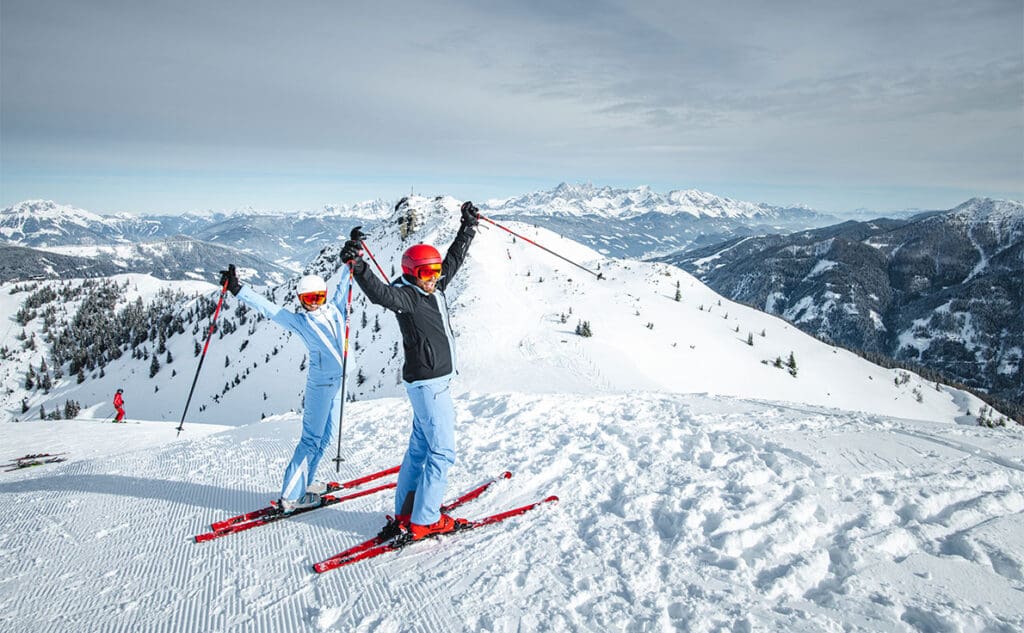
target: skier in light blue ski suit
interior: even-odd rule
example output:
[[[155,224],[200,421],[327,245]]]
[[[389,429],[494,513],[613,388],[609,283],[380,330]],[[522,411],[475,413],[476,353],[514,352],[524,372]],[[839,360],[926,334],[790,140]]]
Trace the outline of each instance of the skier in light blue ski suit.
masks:
[[[339,419],[341,402],[339,396],[342,379],[346,312],[345,298],[349,289],[349,277],[344,275],[335,289],[330,303],[326,303],[326,281],[315,275],[305,276],[300,281],[296,292],[304,309],[296,313],[273,303],[249,287],[239,285],[233,264],[228,271],[222,271],[222,283],[227,282],[228,288],[237,298],[286,329],[299,335],[309,350],[309,358],[301,436],[292,458],[285,471],[281,495],[281,508],[286,512],[320,503],[318,491],[308,490],[313,483],[317,467],[331,440],[334,420]]]

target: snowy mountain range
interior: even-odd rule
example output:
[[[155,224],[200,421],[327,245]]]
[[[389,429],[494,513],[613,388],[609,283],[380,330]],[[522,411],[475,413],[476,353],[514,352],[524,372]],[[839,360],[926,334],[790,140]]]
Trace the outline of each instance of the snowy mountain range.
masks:
[[[499,631],[512,630],[864,631],[1011,630],[1024,626],[1024,545],[1018,525],[1024,506],[1024,429],[979,427],[978,420],[1006,421],[970,394],[903,371],[883,368],[807,335],[781,319],[722,297],[685,271],[662,263],[612,258],[548,230],[512,221],[513,230],[603,274],[599,280],[483,222],[464,267],[448,289],[460,369],[454,384],[459,455],[448,481],[453,496],[508,468],[515,475],[464,510],[467,517],[483,516],[557,493],[559,505],[498,525],[413,546],[397,554],[316,576],[309,565],[376,533],[393,504],[385,492],[209,543],[190,542],[213,521],[263,505],[273,495],[299,432],[306,349],[298,339],[226,296],[180,440],[175,432],[220,292],[208,281],[164,281],[137,275],[0,284],[0,313],[9,325],[0,341],[3,457],[65,451],[67,461],[7,474],[0,484],[0,502],[18,511],[0,514],[0,564],[9,578],[0,594],[0,622],[5,630]],[[320,477],[347,480],[397,463],[408,434],[410,411],[399,377],[400,341],[395,316],[369,304],[356,289],[339,473],[325,458]],[[459,200],[410,197],[370,232],[367,242],[389,276],[404,247],[422,241],[446,248],[458,227]],[[338,244],[326,247],[305,268],[328,277],[331,292],[344,274]],[[107,425],[116,388],[123,388],[130,425]],[[296,310],[293,280],[259,290]],[[75,421],[40,421],[38,413],[60,411],[70,400],[82,405]],[[582,320],[590,324],[590,338],[573,333]]]
[[[562,183],[554,189],[480,204],[481,210],[498,221],[522,218],[590,246],[607,255],[629,257],[658,255],[720,242],[733,237],[800,230],[836,222],[838,218],[803,207],[784,208],[729,199],[694,190],[673,191],[663,195],[644,187],[626,189]],[[154,241],[180,235],[247,252],[252,256],[297,272],[324,247],[345,240],[352,226],[381,224],[393,211],[392,204],[379,200],[349,206],[329,205],[320,210],[285,213],[244,209],[226,213],[196,213],[180,215],[104,216],[47,201],[26,201],[0,211],[0,236],[11,245],[33,247],[104,245]]]
[[[252,264],[264,274],[276,273],[281,267],[297,271],[325,245],[346,238],[351,226],[378,221],[392,211],[390,204],[378,200],[349,206],[327,205],[320,211],[287,213],[246,209],[225,213],[136,216],[125,214],[105,216],[48,201],[35,200],[23,202],[0,211],[0,236],[11,245],[44,248],[72,246],[107,246],[159,241],[183,235],[215,245],[239,250],[267,263],[265,267],[255,260]]]
[[[662,195],[645,186],[632,189],[619,189],[582,184],[561,183],[555,189],[502,200],[491,200],[481,207],[483,212],[500,220],[521,219],[571,238],[609,256],[639,258],[666,254],[719,243],[734,237],[796,231],[838,222],[839,218],[804,207],[783,207],[734,200],[695,190],[676,190]]]
[[[652,213],[667,215],[687,215],[697,218],[741,218],[761,220],[793,219],[799,217],[815,220],[823,215],[807,207],[786,208],[740,201],[696,190],[675,190],[662,195],[645,186],[629,189],[618,189],[606,186],[598,187],[591,184],[571,184],[563,182],[553,189],[500,200],[489,200],[486,206],[496,214],[521,215],[593,216],[618,219],[630,219]]]
[[[881,354],[939,370],[945,376],[1015,403],[1024,401],[1024,205],[1012,201],[974,199],[948,211],[923,214],[910,219],[855,222],[784,236],[777,235],[733,240],[722,245],[661,259],[685,268],[725,296],[781,316],[806,331],[851,348]]]
[[[468,322],[487,324],[458,334],[484,349],[494,346],[495,336],[509,338],[476,366],[469,360],[465,370],[483,379],[480,385],[541,388],[550,378],[543,362],[547,349],[565,348],[582,385],[616,386],[603,377],[606,366],[631,366],[629,389],[672,389],[682,383],[690,390],[777,399],[794,386],[786,373],[761,364],[794,351],[789,334],[777,334],[789,347],[771,343],[766,351],[746,344],[746,334],[782,328],[816,350],[819,344],[778,319],[738,305],[719,307],[720,298],[689,275],[661,264],[643,264],[629,260],[606,259],[594,251],[543,229],[517,224],[525,235],[549,247],[598,266],[613,282],[595,285],[581,282],[579,271],[501,232],[481,222],[480,249],[474,248],[474,260],[485,258],[486,263],[453,283],[453,310],[469,309]],[[295,373],[302,362],[303,349],[273,323],[253,319],[243,308],[239,316],[230,298],[222,318],[227,328],[216,355],[226,357],[219,365],[236,368],[227,384],[217,384],[199,402],[204,409],[191,414],[199,421],[223,422],[225,409],[245,420],[283,412],[265,403],[293,402],[301,394],[302,383],[279,382],[264,396],[242,387],[251,379],[264,385],[275,382],[258,376]],[[353,376],[364,376],[352,385],[351,392],[356,399],[403,394],[397,377],[401,361],[392,317],[357,294],[354,310],[360,326],[353,331]],[[411,198],[403,201],[388,222],[369,231],[369,242],[390,277],[394,274],[394,262],[407,245],[420,240],[444,245],[454,237],[458,202],[451,198]],[[714,315],[730,335],[713,345],[703,344],[687,332],[699,332],[703,327],[687,327],[676,301],[661,304],[657,297],[673,296],[678,282],[683,296],[696,295],[686,302],[699,320]],[[187,376],[159,376],[160,392],[148,395],[141,416],[148,419],[172,417]],[[106,365],[107,379],[86,382],[84,401],[102,398],[127,374],[148,373],[153,349],[141,357],[116,361],[129,363],[113,371]],[[201,325],[209,316],[186,305],[191,313],[183,324],[184,333],[166,332],[166,346],[175,358],[189,357],[205,331]],[[767,382],[755,381],[734,394],[727,375],[737,370],[730,364],[715,363],[714,358],[731,350],[738,339],[743,344],[738,353],[751,364],[750,371],[765,372]],[[835,403],[838,389],[812,369],[798,390],[800,402]],[[340,276],[339,245],[327,246],[305,269],[328,278],[332,289]],[[611,339],[610,346],[585,346],[571,333],[576,320],[585,319]],[[295,278],[266,289],[267,295],[278,303],[293,303]],[[512,361],[525,355],[537,361],[529,371],[510,380]],[[917,403],[868,410],[914,417]],[[683,358],[703,369],[694,376],[675,367]],[[560,373],[566,360],[561,353],[552,356],[550,372]],[[401,221],[413,229],[404,240],[390,225]],[[73,322],[76,301],[62,302],[67,322]],[[51,409],[67,396],[62,393],[38,401]],[[646,352],[634,365],[627,360],[633,345]],[[639,324],[642,343],[624,334]],[[500,335],[500,329],[512,326],[507,321],[518,323],[514,334]],[[820,378],[821,382],[809,397],[801,391]],[[490,312],[496,304],[502,306],[500,324]],[[509,362],[494,362],[504,357],[503,349],[515,351]],[[855,409],[861,397],[851,394],[846,404]],[[586,309],[574,298],[585,291]],[[265,361],[252,368],[244,357]],[[479,315],[472,308],[478,304],[489,306]],[[463,291],[469,279],[476,280],[472,290]],[[6,404],[13,409],[20,401],[16,396]],[[709,368],[721,365],[721,376]]]

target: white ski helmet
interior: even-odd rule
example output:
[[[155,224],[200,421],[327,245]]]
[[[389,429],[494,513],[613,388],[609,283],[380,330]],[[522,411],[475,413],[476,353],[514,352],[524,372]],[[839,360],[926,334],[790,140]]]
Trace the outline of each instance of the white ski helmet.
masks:
[[[302,306],[308,311],[314,311],[326,302],[327,292],[327,286],[325,280],[317,275],[307,275],[302,277],[299,281],[296,291],[299,300]]]

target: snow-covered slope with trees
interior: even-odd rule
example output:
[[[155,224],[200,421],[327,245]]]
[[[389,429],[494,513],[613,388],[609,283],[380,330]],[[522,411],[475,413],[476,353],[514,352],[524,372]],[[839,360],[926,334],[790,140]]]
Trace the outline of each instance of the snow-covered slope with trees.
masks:
[[[881,369],[848,352],[821,343],[781,319],[721,298],[690,275],[669,265],[603,258],[592,250],[547,231],[522,224],[509,225],[527,237],[603,272],[601,281],[483,222],[464,274],[457,278],[450,292],[463,372],[461,382],[469,389],[540,390],[551,384],[555,390],[653,390],[689,393],[698,392],[817,404],[886,415],[953,421],[967,414],[952,393],[904,372]],[[20,363],[21,376],[45,359],[47,331],[67,331],[68,340],[82,337],[84,324],[121,322],[137,333],[123,338],[117,360],[110,350],[96,350],[84,360],[87,380],[29,394],[29,407],[53,409],[69,398],[86,403],[105,401],[118,386],[146,396],[134,414],[144,419],[172,418],[192,380],[191,372],[165,362],[169,352],[174,363],[194,362],[215,306],[215,296],[181,298],[180,304],[165,300],[167,311],[156,310],[144,324],[123,311],[137,300],[134,294],[88,300],[90,309],[103,308],[103,318],[82,311],[80,299],[38,295],[47,284],[21,284],[1,294],[12,310],[31,296],[33,309],[17,318],[0,344]],[[256,316],[229,295],[198,391],[191,414],[198,421],[230,424],[285,412],[299,405],[306,348],[276,325]],[[404,394],[398,379],[401,356],[394,317],[356,292],[353,310],[353,352],[350,357],[351,393],[357,399]],[[457,200],[411,198],[399,207],[396,218],[370,231],[368,244],[392,278],[403,248],[419,240],[445,245],[455,236]],[[306,269],[324,275],[332,291],[344,272],[337,256],[340,245],[326,248]],[[265,291],[277,302],[296,308],[293,280]],[[588,340],[573,334],[582,321],[589,322],[595,335]],[[8,394],[4,406],[15,415],[23,393]],[[792,353],[797,377],[776,366],[776,360],[788,362]],[[39,348],[26,351],[23,337],[35,334]],[[413,230],[404,241],[396,228],[399,219]],[[243,280],[253,272],[242,268]]]
[[[663,259],[689,270],[725,296],[780,315],[803,329],[851,348],[911,362],[1015,404],[1024,401],[1024,206],[1021,202],[978,198],[944,212],[935,212],[905,220],[853,222],[785,236],[775,235],[740,240]]]
[[[1024,507],[1024,432],[1018,427],[994,429],[977,426],[980,402],[963,392],[875,366],[814,339],[781,320],[721,298],[688,274],[667,265],[601,258],[595,251],[542,229],[511,222],[509,227],[605,275],[601,281],[493,228],[481,228],[465,268],[450,289],[461,370],[455,389],[459,459],[449,478],[453,496],[508,468],[515,475],[464,509],[471,518],[557,493],[560,504],[498,526],[413,546],[395,555],[316,576],[309,565],[374,534],[392,505],[386,492],[209,543],[191,542],[210,522],[263,504],[274,494],[298,433],[304,348],[228,296],[181,439],[174,434],[216,296],[213,284],[173,285],[142,276],[118,277],[105,292],[111,313],[134,331],[117,358],[108,355],[76,382],[67,363],[46,392],[17,385],[28,360],[37,371],[46,349],[44,319],[55,333],[65,315],[43,295],[21,325],[13,320],[36,288],[1,286],[0,309],[10,324],[2,342],[8,391],[0,437],[6,459],[30,453],[68,451],[69,461],[2,475],[0,527],[0,624],[6,630],[480,631],[549,630],[1010,631],[1024,627],[1024,536],[1018,526]],[[344,480],[398,463],[408,434],[410,410],[397,379],[395,318],[357,299],[348,385],[357,400],[346,405],[341,472],[335,475],[328,459],[320,476]],[[367,240],[388,274],[403,247],[422,239],[444,247],[455,233],[458,200],[411,198],[397,210],[408,239],[379,227]],[[144,422],[119,426],[98,422],[112,413],[108,399],[122,385],[129,417]],[[40,404],[51,410],[70,399],[82,406],[78,420],[38,421]],[[343,273],[334,247],[308,265],[337,281]],[[79,314],[88,296],[65,281],[68,311]],[[292,283],[266,290],[280,302],[290,301]],[[573,333],[586,322],[593,337]]]

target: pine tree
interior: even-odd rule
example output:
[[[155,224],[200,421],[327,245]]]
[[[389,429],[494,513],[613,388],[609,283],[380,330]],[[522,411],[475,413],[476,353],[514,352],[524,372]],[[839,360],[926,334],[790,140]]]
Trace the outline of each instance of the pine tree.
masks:
[[[72,419],[76,418],[79,414],[81,410],[81,405],[77,401],[71,400],[67,400],[65,404],[64,411],[64,417],[67,419]]]
[[[159,372],[160,368],[160,364],[156,355],[154,354],[151,361],[150,366],[149,377],[152,378]]]
[[[24,385],[25,390],[32,390],[35,385],[35,373],[32,367],[30,366],[26,374]]]
[[[41,404],[39,409],[40,413],[40,418],[41,420],[45,420],[48,418],[47,417],[44,405]]]
[[[198,357],[201,353],[201,347],[198,341],[194,341],[194,356]]]
[[[754,339],[753,334],[752,332],[748,332],[747,343],[750,347],[754,345]]]
[[[793,377],[797,377],[797,363],[796,363],[794,354],[791,350],[788,360],[786,364],[789,372]]]
[[[169,349],[168,349],[166,353],[165,363],[167,364],[171,364],[173,362],[173,358],[171,353]]]
[[[76,377],[77,384],[82,384],[86,379],[83,368],[79,367]]]
[[[28,399],[23,397],[21,405],[21,413],[26,413],[28,412],[30,408],[28,404]]]

